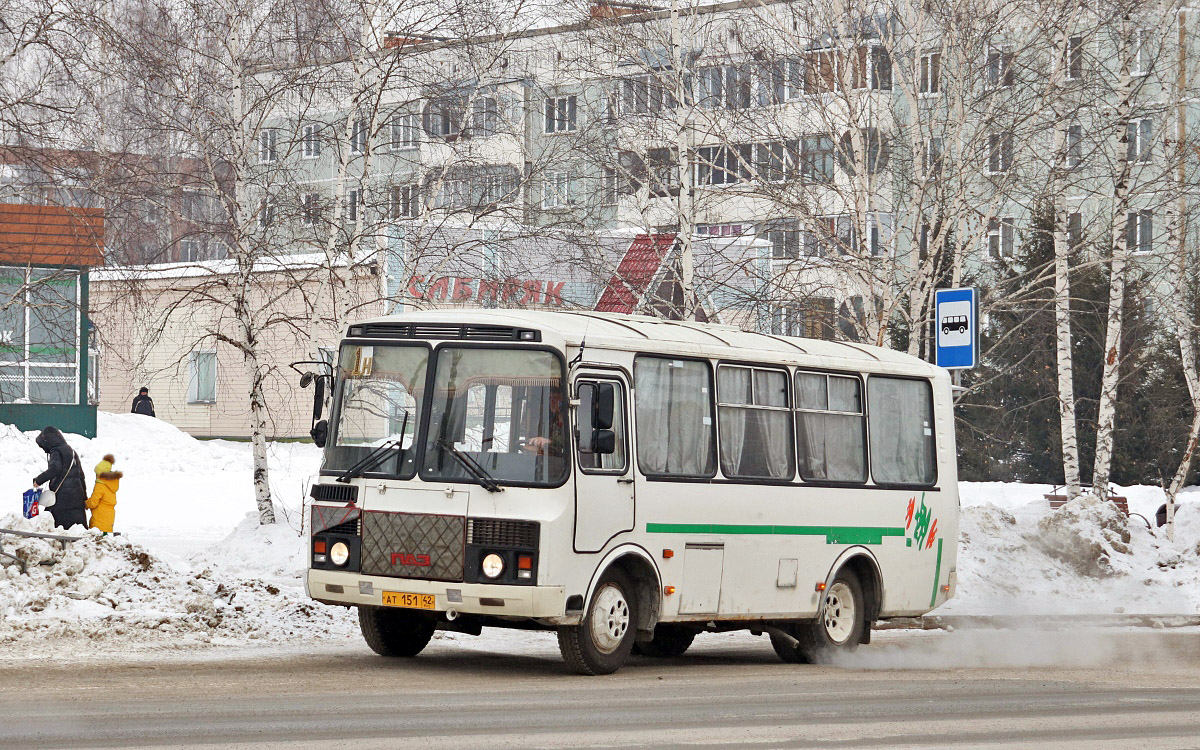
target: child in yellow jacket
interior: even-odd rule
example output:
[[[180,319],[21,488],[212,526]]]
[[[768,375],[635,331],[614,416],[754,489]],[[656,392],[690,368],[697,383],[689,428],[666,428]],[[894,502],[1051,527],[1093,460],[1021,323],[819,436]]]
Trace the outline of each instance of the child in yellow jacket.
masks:
[[[92,493],[85,503],[86,507],[92,511],[89,528],[96,528],[107,533],[112,533],[115,516],[116,494],[119,487],[119,481],[123,475],[121,471],[113,471],[112,466],[116,459],[109,453],[95,466],[96,482]]]

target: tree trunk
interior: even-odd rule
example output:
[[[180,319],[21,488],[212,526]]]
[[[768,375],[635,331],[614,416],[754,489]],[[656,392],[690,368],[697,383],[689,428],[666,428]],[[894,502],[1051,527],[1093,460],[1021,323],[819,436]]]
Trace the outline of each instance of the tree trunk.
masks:
[[[272,524],[276,522],[270,489],[266,429],[266,410],[263,389],[263,373],[252,345],[244,353],[244,360],[251,383],[250,394],[250,420],[253,461],[253,480],[260,525]]]
[[[1054,308],[1056,327],[1056,355],[1058,375],[1059,409],[1062,457],[1066,490],[1068,500],[1074,500],[1081,492],[1080,468],[1076,423],[1076,408],[1074,395],[1073,360],[1070,314],[1069,249],[1063,230],[1062,212],[1055,211],[1059,219],[1056,223],[1055,238]]]
[[[1107,320],[1097,424],[1095,459],[1093,473],[1093,491],[1101,499],[1107,498],[1115,431],[1117,391],[1122,360],[1120,348],[1124,317],[1124,299],[1130,249],[1127,240],[1127,216],[1129,205],[1129,185],[1131,170],[1127,152],[1128,125],[1131,117],[1133,86],[1130,49],[1127,43],[1121,54],[1119,99],[1117,107],[1116,128],[1117,160],[1121,165],[1115,178],[1112,198],[1110,280]]]

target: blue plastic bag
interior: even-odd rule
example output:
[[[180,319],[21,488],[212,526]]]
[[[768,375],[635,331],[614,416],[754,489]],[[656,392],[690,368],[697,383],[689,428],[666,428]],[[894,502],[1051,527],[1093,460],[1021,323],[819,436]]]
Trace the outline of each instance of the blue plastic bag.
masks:
[[[42,491],[39,487],[26,490],[23,494],[23,516],[28,519],[34,518],[39,515],[39,501]]]

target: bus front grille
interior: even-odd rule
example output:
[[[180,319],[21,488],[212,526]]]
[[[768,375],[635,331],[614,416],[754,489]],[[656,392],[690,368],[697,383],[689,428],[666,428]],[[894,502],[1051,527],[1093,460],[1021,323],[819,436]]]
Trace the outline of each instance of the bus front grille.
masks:
[[[535,522],[503,519],[481,518],[473,518],[468,521],[468,543],[478,545],[512,547],[531,549],[537,549],[539,540],[539,524]]]
[[[465,518],[458,516],[377,512],[364,512],[362,522],[362,570],[364,574],[448,581],[463,581],[465,551]]]

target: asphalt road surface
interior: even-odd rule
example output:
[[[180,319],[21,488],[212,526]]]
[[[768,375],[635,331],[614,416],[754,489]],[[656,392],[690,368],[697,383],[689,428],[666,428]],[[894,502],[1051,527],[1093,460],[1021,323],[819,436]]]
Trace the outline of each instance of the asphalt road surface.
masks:
[[[383,660],[354,643],[221,658],[208,654],[142,656],[128,663],[11,661],[0,664],[0,748],[156,747],[353,748],[731,747],[896,748],[1200,748],[1200,630],[885,632],[847,664],[825,667],[783,665],[765,640],[744,634],[700,637],[689,654],[675,660],[635,659],[614,676],[589,678],[569,674],[559,660],[552,636],[515,634],[497,640],[441,639],[414,660]]]

